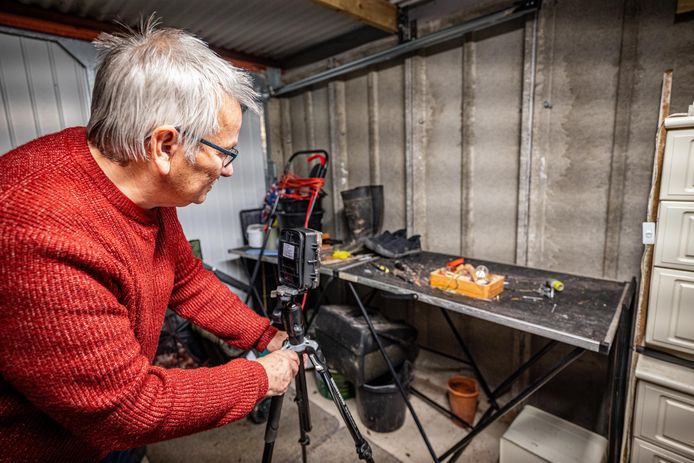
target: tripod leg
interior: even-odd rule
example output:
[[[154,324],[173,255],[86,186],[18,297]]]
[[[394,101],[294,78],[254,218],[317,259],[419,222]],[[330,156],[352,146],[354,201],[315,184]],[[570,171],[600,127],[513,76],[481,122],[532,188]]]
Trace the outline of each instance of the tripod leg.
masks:
[[[295,401],[298,408],[300,427],[300,437],[299,442],[302,448],[302,462],[306,463],[307,459],[307,446],[310,445],[310,438],[307,433],[312,429],[305,373],[305,368],[301,360],[299,367],[299,371],[295,380],[296,390],[296,396]]]
[[[272,460],[272,455],[274,448],[274,444],[278,433],[279,423],[281,412],[284,395],[272,397],[271,402],[268,420],[267,422],[265,434],[265,443],[262,461],[264,463],[270,463]]]
[[[328,370],[321,353],[318,350],[316,353],[308,355],[329,391],[331,396],[341,415],[355,443],[357,452],[360,460],[365,460],[369,463],[374,463],[371,447],[361,434],[334,381]]]

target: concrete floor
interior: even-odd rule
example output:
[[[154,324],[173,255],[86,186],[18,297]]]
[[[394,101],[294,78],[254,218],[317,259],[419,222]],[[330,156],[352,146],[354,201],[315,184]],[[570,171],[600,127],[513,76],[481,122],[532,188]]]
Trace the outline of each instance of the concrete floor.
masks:
[[[221,428],[149,446],[147,453],[150,463],[173,463],[194,461],[202,463],[240,462],[257,462],[262,459],[264,426],[243,420]],[[313,427],[309,449],[309,462],[350,462],[358,460],[353,442],[332,401],[324,398],[318,393],[313,372],[309,371],[307,375]],[[379,463],[432,461],[428,451],[409,412],[402,427],[393,433],[378,433],[367,429],[359,418],[355,399],[349,399],[347,404],[360,430],[372,447],[375,461]],[[471,374],[456,362],[422,350],[415,364],[414,387],[442,405],[447,406],[446,390],[447,378],[454,373]],[[464,430],[417,397],[411,396],[412,404],[424,427],[435,451],[439,455],[465,435]],[[302,460],[298,441],[298,417],[294,401],[285,399],[279,433],[275,446],[273,462],[294,462]],[[458,461],[463,462],[496,462],[498,458],[499,439],[510,423],[501,421],[494,424],[474,439]],[[486,401],[481,398],[477,419],[486,406]],[[293,397],[294,392],[290,391],[287,398]]]

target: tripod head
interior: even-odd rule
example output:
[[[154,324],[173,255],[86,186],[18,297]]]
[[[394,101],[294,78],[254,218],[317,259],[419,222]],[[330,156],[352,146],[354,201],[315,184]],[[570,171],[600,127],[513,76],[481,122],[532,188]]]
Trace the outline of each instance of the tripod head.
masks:
[[[297,302],[297,298],[305,292],[305,290],[298,290],[287,286],[281,285],[271,292],[271,297],[278,298],[277,304],[270,317],[271,321],[274,326],[287,332],[290,345],[291,344],[297,345],[303,342],[305,335],[305,320],[301,307]]]
[[[293,288],[285,285],[279,285],[275,290],[271,291],[271,297],[275,298],[279,297],[281,301],[290,301],[299,296],[305,293],[305,290]]]

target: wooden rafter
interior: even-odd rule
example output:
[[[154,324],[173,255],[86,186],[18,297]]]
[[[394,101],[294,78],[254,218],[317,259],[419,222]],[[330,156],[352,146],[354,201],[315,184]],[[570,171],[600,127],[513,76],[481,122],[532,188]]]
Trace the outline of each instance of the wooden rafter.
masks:
[[[95,39],[102,31],[107,31],[103,29],[100,30],[83,25],[79,26],[66,23],[61,23],[35,17],[31,17],[3,11],[0,11],[0,24],[4,26],[33,31],[63,37],[73,38],[79,40],[90,41]]]
[[[694,0],[677,0],[677,7],[676,14],[688,13],[694,11]]]
[[[367,24],[385,31],[391,33],[397,32],[397,7],[386,0],[312,0],[316,3],[349,15]]]

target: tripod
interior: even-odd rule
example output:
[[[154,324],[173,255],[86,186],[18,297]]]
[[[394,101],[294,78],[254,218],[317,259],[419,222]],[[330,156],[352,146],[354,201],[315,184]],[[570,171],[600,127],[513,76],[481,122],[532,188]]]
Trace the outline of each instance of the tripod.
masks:
[[[365,460],[369,463],[374,463],[370,446],[361,434],[334,381],[328,370],[325,360],[317,343],[305,336],[306,327],[303,313],[300,305],[296,303],[295,298],[304,292],[285,286],[280,286],[273,292],[273,296],[279,296],[279,302],[277,308],[273,311],[272,318],[274,324],[282,326],[288,334],[288,339],[283,348],[292,350],[300,356],[307,354],[327,387],[333,400],[355,443],[357,453],[360,460]],[[295,379],[296,395],[296,401],[298,408],[300,431],[300,442],[302,449],[302,462],[307,463],[307,446],[311,443],[308,434],[311,430],[311,423],[304,364],[300,360],[299,371]],[[264,439],[265,443],[262,462],[270,463],[279,427],[279,423],[284,395],[272,397]]]

